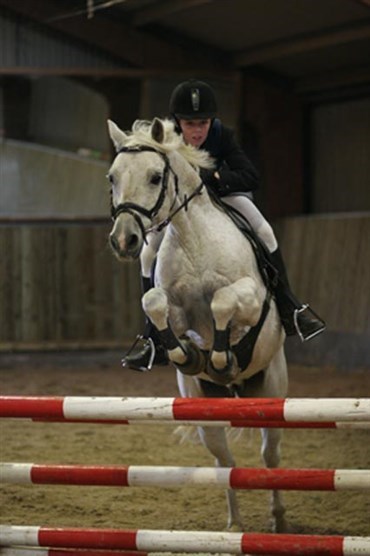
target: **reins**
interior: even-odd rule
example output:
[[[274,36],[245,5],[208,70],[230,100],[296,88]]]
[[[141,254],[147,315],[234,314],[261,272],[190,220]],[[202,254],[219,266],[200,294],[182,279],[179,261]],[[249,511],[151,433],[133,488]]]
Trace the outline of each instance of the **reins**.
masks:
[[[195,197],[201,194],[204,185],[203,180],[192,193],[188,198],[185,193],[183,202],[161,222],[159,224],[147,229],[146,232],[148,233],[152,231],[160,231],[166,227],[172,220],[177,213],[184,208],[186,212],[188,208],[188,203]]]
[[[148,209],[132,202],[121,203],[115,208],[111,200],[111,217],[114,222],[120,214],[127,213],[133,216],[139,226],[144,240],[147,244],[146,235],[151,232],[159,232],[165,228],[172,220],[177,213],[184,208],[188,210],[188,204],[195,196],[200,195],[204,185],[202,181],[189,197],[185,195],[184,200],[175,210],[172,210],[179,194],[178,181],[178,177],[172,168],[166,154],[161,152],[150,146],[137,146],[133,147],[123,147],[116,153],[130,153],[153,152],[159,155],[163,158],[165,165],[162,180],[160,192],[156,202],[152,208]],[[169,176],[171,172],[173,176],[175,188],[175,197],[170,209],[169,215],[159,223],[148,228],[145,227],[139,214],[144,216],[152,221],[158,213],[163,205],[168,188]]]

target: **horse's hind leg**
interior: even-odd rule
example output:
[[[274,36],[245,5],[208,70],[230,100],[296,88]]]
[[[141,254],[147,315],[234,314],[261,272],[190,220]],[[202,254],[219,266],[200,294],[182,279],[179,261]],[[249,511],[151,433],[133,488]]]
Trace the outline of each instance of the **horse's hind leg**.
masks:
[[[198,429],[199,435],[203,443],[216,459],[216,467],[235,467],[235,462],[228,448],[226,437],[225,430],[221,428],[211,427],[199,427]],[[228,507],[228,518],[227,527],[236,531],[243,531],[242,523],[235,490],[229,489],[226,492],[227,503]]]
[[[267,468],[275,468],[279,466],[280,456],[281,430],[276,428],[271,428],[267,429],[261,429],[262,441],[262,445],[261,452],[263,460]],[[285,514],[285,509],[280,491],[274,489],[271,493],[271,503],[272,525],[274,532],[281,533],[287,530],[287,524],[284,516]]]
[[[253,395],[259,397],[285,397],[287,394],[288,382],[286,362],[283,348],[281,348],[275,356],[265,373],[265,379],[262,388],[256,390]],[[262,440],[261,454],[266,467],[271,468],[275,468],[279,466],[280,460],[280,445],[282,437],[282,429],[270,428],[261,430]],[[271,508],[273,529],[277,532],[284,532],[287,528],[287,524],[285,520],[285,508],[282,501],[282,494],[274,489],[271,493]]]

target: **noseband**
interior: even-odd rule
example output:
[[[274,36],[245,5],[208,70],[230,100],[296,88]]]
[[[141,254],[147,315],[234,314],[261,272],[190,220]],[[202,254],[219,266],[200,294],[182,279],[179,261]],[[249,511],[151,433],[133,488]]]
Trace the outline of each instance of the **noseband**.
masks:
[[[164,202],[168,187],[169,176],[170,172],[174,175],[175,192],[177,197],[179,192],[178,185],[178,176],[171,167],[167,155],[149,146],[137,146],[133,147],[123,147],[116,153],[130,153],[153,152],[161,156],[165,163],[160,192],[156,202],[151,209],[147,209],[135,203],[131,202],[121,203],[114,208],[111,195],[111,215],[113,222],[117,219],[120,214],[127,213],[133,216],[140,228],[145,242],[147,233],[154,231],[160,231],[169,224],[175,214],[184,207],[187,211],[187,203],[196,195],[200,194],[204,185],[203,181],[188,198],[186,195],[184,200],[176,210],[171,213],[175,200],[170,209],[170,214],[167,218],[157,225],[146,230],[139,214],[144,216],[151,220],[158,214]]]

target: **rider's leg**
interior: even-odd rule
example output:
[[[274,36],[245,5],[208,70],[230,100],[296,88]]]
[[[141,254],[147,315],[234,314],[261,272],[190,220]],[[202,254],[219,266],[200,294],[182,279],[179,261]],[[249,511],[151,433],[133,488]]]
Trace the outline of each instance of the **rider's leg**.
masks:
[[[230,195],[223,198],[223,201],[239,211],[249,222],[251,226],[259,238],[266,246],[270,254],[270,259],[272,264],[278,272],[278,282],[275,288],[275,297],[281,320],[287,335],[294,335],[298,333],[302,341],[308,340],[325,330],[325,323],[314,313],[308,315],[308,305],[303,305],[294,295],[291,290],[284,262],[275,236],[272,228],[251,200],[247,197],[243,195]]]
[[[147,369],[152,358],[152,364],[161,365],[168,365],[168,359],[167,352],[161,343],[159,335],[155,327],[147,316],[146,318],[144,331],[142,337],[146,340],[142,348],[138,351],[126,355],[123,361],[123,365],[139,370],[143,370]],[[163,233],[157,233],[151,235],[148,239],[148,244],[144,245],[140,258],[141,272],[141,283],[143,295],[153,287],[152,274],[156,255],[163,237]],[[155,352],[153,355],[153,348]]]

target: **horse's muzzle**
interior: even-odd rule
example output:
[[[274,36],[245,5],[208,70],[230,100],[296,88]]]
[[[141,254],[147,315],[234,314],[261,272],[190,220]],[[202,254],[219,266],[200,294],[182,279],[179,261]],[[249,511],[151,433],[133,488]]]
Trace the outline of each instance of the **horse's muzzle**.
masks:
[[[117,258],[121,260],[130,260],[137,259],[141,252],[143,245],[143,240],[141,232],[139,228],[135,226],[129,226],[121,222],[117,219],[109,236],[109,242],[112,249]]]
[[[118,240],[114,235],[110,235],[109,238],[110,245],[115,255],[120,259],[136,259],[139,257],[141,250],[141,244],[139,248],[139,238],[133,234],[128,239],[126,248],[122,248]]]

